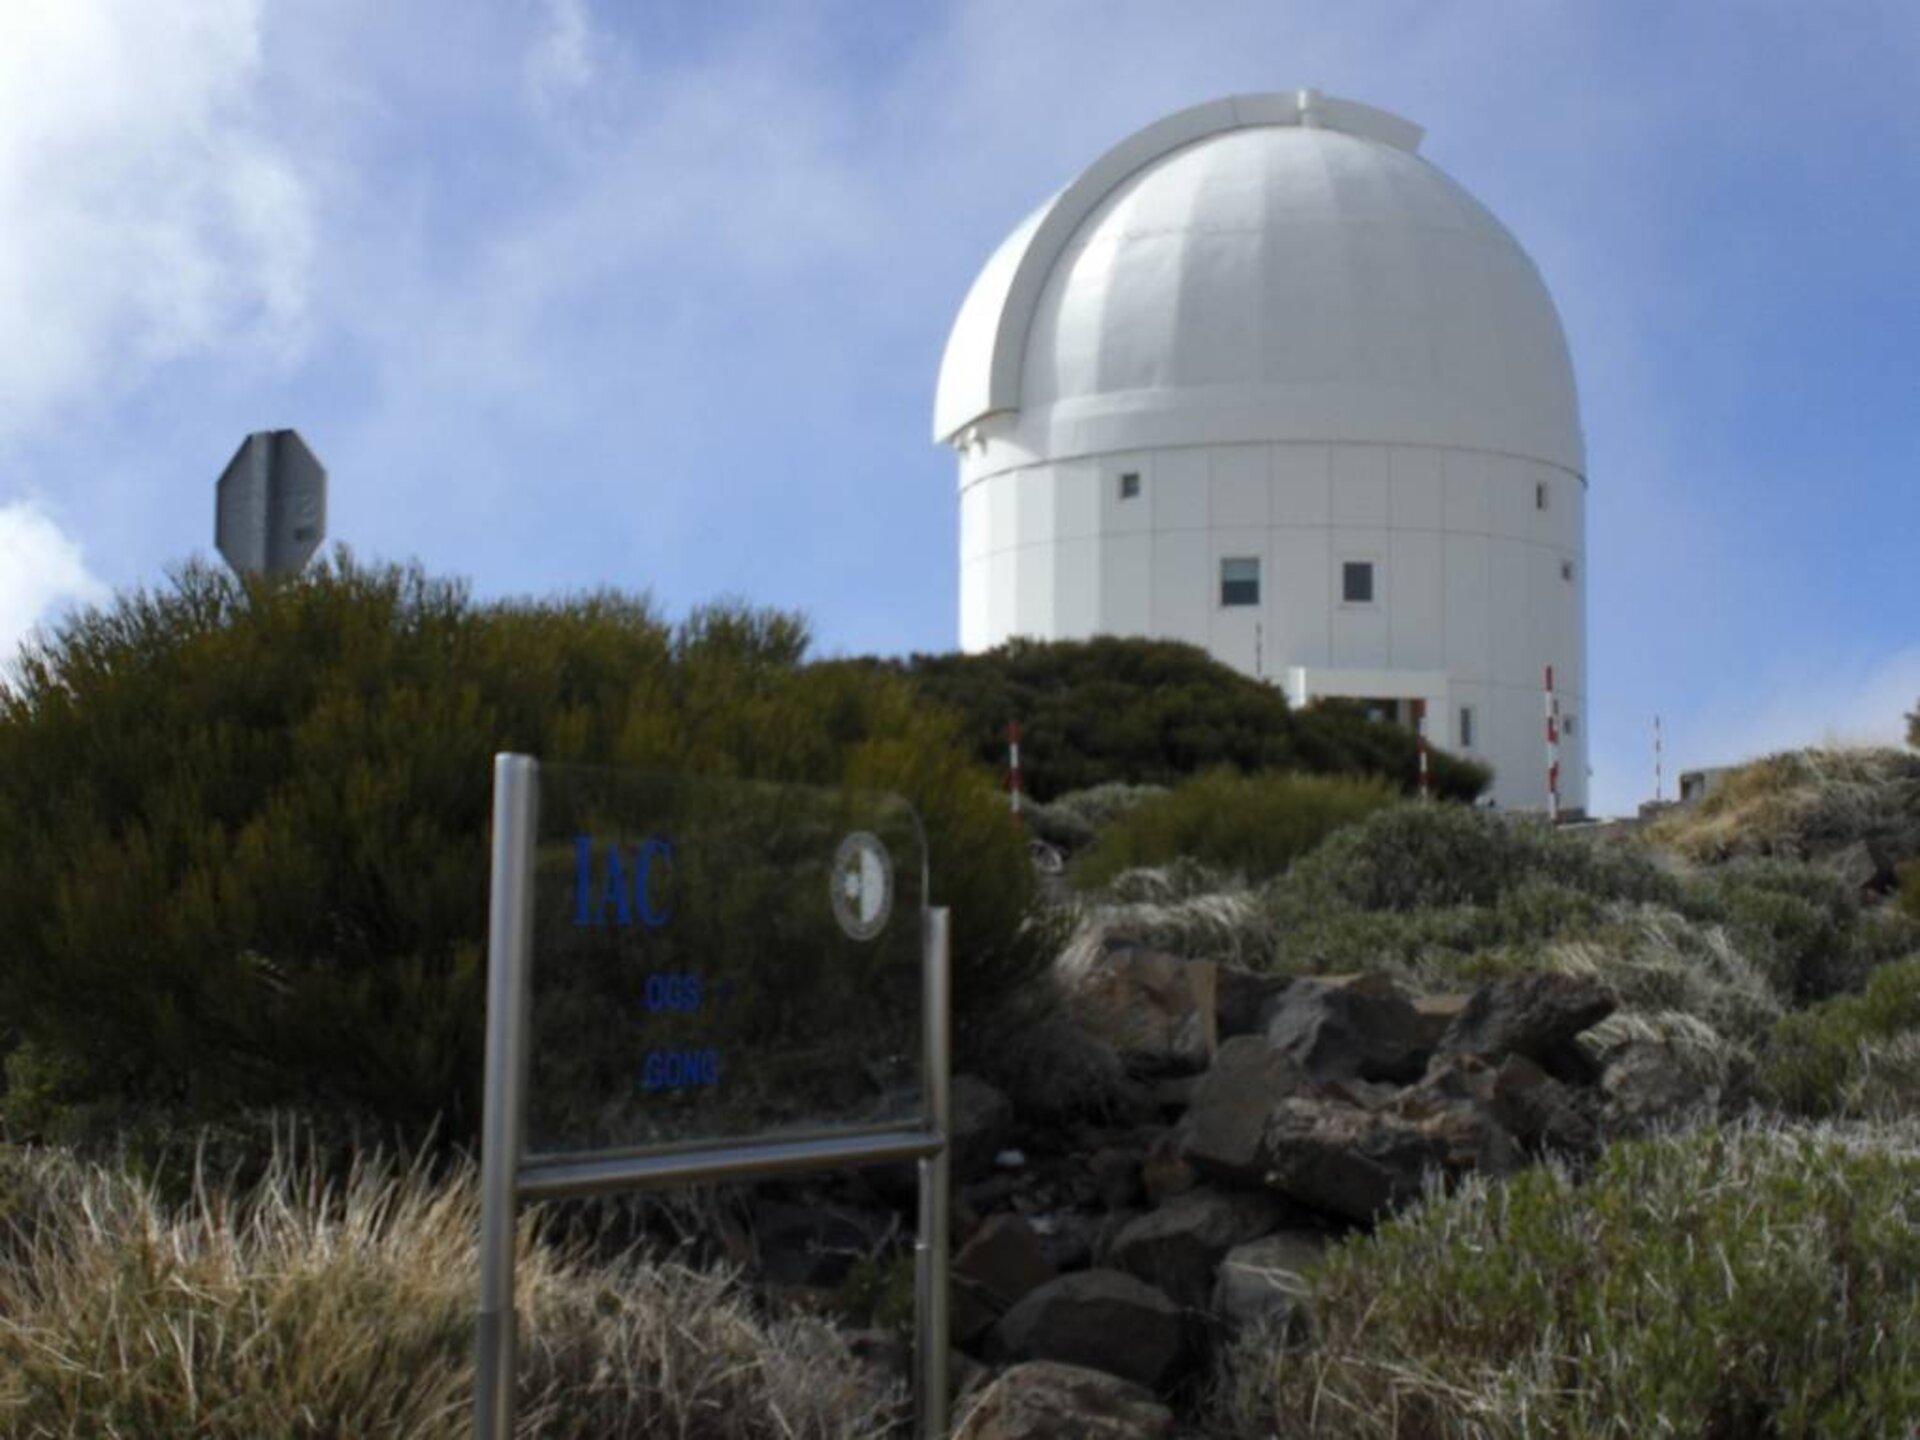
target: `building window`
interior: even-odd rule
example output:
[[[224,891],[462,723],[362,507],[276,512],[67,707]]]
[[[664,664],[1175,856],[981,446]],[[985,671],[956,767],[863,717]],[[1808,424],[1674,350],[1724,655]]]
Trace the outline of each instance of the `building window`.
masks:
[[[1260,604],[1260,561],[1256,558],[1223,558],[1220,567],[1220,603],[1222,607],[1253,606]]]
[[[1120,500],[1125,501],[1138,498],[1141,490],[1141,477],[1139,472],[1122,472],[1118,478],[1118,494]]]
[[[1549,486],[1545,481],[1536,482],[1535,491],[1536,509],[1540,511],[1548,510]]]
[[[1344,603],[1358,605],[1372,604],[1374,600],[1374,564],[1370,561],[1345,561],[1342,568],[1342,598]]]
[[[1560,571],[1563,581],[1571,583],[1574,578],[1574,562],[1568,558],[1561,561]]]
[[[1570,713],[1565,715],[1563,728],[1566,736],[1570,738],[1575,734],[1577,729],[1575,716]]]
[[[1459,746],[1464,749],[1472,749],[1475,743],[1474,712],[1471,706],[1461,706],[1459,712]]]

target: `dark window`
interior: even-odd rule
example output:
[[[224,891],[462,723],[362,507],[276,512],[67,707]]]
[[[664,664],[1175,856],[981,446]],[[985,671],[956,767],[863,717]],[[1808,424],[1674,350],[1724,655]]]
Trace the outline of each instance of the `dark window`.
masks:
[[[1224,558],[1220,563],[1220,603],[1223,607],[1236,606],[1252,606],[1260,604],[1260,561],[1256,558]]]
[[[1574,579],[1574,561],[1563,559],[1561,563],[1561,573],[1563,581],[1570,582]]]
[[[1141,478],[1139,472],[1125,472],[1119,475],[1119,498],[1124,501],[1134,499],[1139,496],[1141,488]]]
[[[1549,488],[1547,482],[1536,482],[1535,492],[1536,509],[1542,511],[1548,510]]]
[[[1471,706],[1461,706],[1459,713],[1459,743],[1462,749],[1471,749],[1474,744],[1474,712]]]
[[[1372,604],[1374,599],[1374,564],[1369,561],[1345,561],[1343,565],[1343,602],[1350,604]]]

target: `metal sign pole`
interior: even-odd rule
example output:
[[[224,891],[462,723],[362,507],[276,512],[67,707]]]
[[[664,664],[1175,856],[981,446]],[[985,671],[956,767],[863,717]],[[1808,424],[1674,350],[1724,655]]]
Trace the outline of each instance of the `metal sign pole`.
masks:
[[[537,762],[526,756],[502,754],[495,758],[488,972],[487,1038],[481,1171],[480,1302],[477,1329],[475,1395],[477,1440],[510,1440],[514,1424],[515,1344],[514,1277],[517,1181],[521,1154],[527,1050],[527,1002],[533,915],[533,872],[537,818]]]
[[[479,1302],[477,1314],[474,1415],[476,1440],[511,1440],[515,1425],[516,1333],[515,1295],[516,1213],[518,1202],[701,1181],[727,1181],[839,1165],[917,1162],[919,1201],[915,1261],[918,1332],[915,1356],[919,1440],[945,1440],[948,1435],[950,1183],[950,916],[944,908],[922,911],[922,1114],[918,1126],[806,1136],[746,1138],[689,1149],[653,1149],[635,1153],[525,1156],[540,766],[531,756],[495,756],[484,1109],[482,1126]]]
[[[925,1090],[928,1128],[940,1143],[936,1150],[918,1161],[919,1213],[916,1247],[916,1291],[919,1309],[915,1368],[920,1440],[944,1440],[948,1433],[949,1369],[950,1109],[950,912],[943,907],[929,910],[925,922],[924,1017]]]

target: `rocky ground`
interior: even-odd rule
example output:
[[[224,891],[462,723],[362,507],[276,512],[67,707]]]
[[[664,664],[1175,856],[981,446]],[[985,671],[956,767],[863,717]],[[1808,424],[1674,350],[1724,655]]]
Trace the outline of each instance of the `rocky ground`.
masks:
[[[1614,1011],[1614,998],[1592,980],[1544,972],[1505,976],[1468,993],[1414,998],[1380,975],[1278,979],[1115,941],[1080,977],[1072,1009],[1096,1040],[1115,1048],[1131,1078],[1123,1111],[1104,1124],[1033,1124],[987,1082],[963,1074],[954,1082],[955,1231],[953,1328],[966,1440],[1011,1440],[1068,1433],[1122,1437],[1171,1436],[1207,1377],[1210,1353],[1247,1325],[1308,1345],[1302,1299],[1327,1246],[1468,1173],[1506,1174],[1549,1155],[1580,1166],[1609,1138],[1688,1107],[1697,1093],[1655,1043],[1629,1043],[1602,1057],[1580,1037]],[[789,1292],[839,1284],[857,1258],[902,1224],[885,1199],[903,1200],[907,1176],[883,1176],[756,1207],[753,1240],[759,1275]],[[903,1348],[872,1336],[869,1353],[903,1366]]]

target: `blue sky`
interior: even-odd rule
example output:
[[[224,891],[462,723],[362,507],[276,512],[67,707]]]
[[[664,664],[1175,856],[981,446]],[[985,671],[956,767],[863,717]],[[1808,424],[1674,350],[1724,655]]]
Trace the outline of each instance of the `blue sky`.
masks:
[[[1165,3],[654,0],[17,0],[0,9],[0,649],[51,617],[210,548],[214,477],[247,430],[297,425],[331,469],[331,533],[367,557],[414,558],[489,595],[546,594],[607,584],[650,591],[670,613],[725,594],[806,612],[826,653],[950,649],[957,631],[954,466],[929,440],[932,385],[950,318],[981,260],[1022,215],[1111,143],[1163,113],[1227,93],[1312,85],[1400,112],[1428,128],[1423,152],[1498,213],[1535,258],[1559,304],[1574,356],[1589,450],[1590,711],[1596,808],[1617,812],[1650,794],[1650,717],[1666,717],[1670,770],[1820,740],[1892,739],[1920,693],[1920,34],[1908,0],[1801,3]]]

